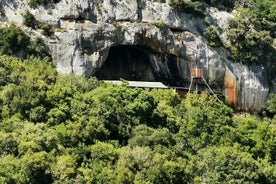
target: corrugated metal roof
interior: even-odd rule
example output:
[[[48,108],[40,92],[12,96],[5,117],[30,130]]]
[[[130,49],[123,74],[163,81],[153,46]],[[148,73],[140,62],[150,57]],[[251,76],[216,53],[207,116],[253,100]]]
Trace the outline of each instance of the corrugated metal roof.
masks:
[[[166,89],[170,87],[167,87],[167,86],[160,82],[155,82],[139,81],[127,81],[129,87],[146,88],[153,88]],[[118,85],[122,84],[124,82],[117,80],[104,80],[104,82],[108,82],[113,84]]]

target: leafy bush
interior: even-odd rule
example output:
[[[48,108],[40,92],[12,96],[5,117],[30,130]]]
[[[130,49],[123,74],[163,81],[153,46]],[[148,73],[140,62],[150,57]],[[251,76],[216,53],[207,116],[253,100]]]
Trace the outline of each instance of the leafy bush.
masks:
[[[31,14],[27,9],[23,15],[23,24],[29,27],[34,28],[36,27],[37,23],[37,22],[33,14]]]
[[[254,3],[256,0],[235,0],[234,4],[236,8],[240,7],[245,8],[252,8]]]
[[[268,102],[268,108],[272,113],[276,113],[276,94],[272,94],[274,95],[271,95],[270,100]]]
[[[52,63],[45,59],[41,60],[33,57],[23,60],[0,55],[0,182],[5,183],[213,183],[266,183],[271,184],[276,182],[275,156],[276,152],[276,122],[267,118],[263,120],[255,118],[249,115],[243,116],[233,116],[233,110],[217,98],[206,94],[189,94],[186,99],[182,99],[171,90],[154,90],[150,91],[134,88],[128,88],[126,83],[118,86],[101,82],[93,78],[87,79],[82,76],[68,75],[58,75]],[[269,106],[274,109],[274,99]]]
[[[36,38],[32,39],[30,44],[27,49],[28,50],[27,53],[29,55],[31,55],[42,59],[46,57],[49,58],[51,58],[50,54],[42,38],[40,37],[34,37]]]
[[[271,0],[255,0],[253,11],[257,18],[261,19],[265,18],[267,20],[272,22],[270,23],[276,22],[276,5],[275,1]]]
[[[0,29],[0,36],[1,34],[0,43],[0,53],[10,55],[16,54],[20,51],[26,51],[27,46],[30,44],[30,40],[29,36],[24,33],[21,29],[13,25],[10,25],[12,26],[1,28]]]
[[[198,16],[202,18],[205,16],[204,11],[205,11],[205,7],[202,3],[198,1],[186,0],[170,0],[169,5],[176,11],[182,12],[195,15],[196,16]]]
[[[227,31],[227,35],[231,45],[230,48],[231,52],[231,56],[235,61],[245,63],[265,63],[273,60],[275,56],[275,49],[272,48],[273,39],[271,35],[274,31],[271,29],[266,30],[261,26],[262,24],[252,13],[250,9],[245,9],[241,8],[235,16],[236,17],[232,19],[228,22],[229,27]],[[261,21],[264,22],[266,21]]]
[[[212,27],[214,26],[210,26],[206,28],[204,32],[204,35],[207,40],[207,44],[212,47],[219,47],[223,45],[219,35],[219,33],[217,29],[218,28]]]
[[[268,106],[267,110],[272,114],[269,116],[273,117],[273,119],[275,122],[276,124],[276,94],[272,94],[270,97],[270,99],[268,101]]]
[[[32,40],[31,40],[29,36],[18,27],[11,25],[12,26],[0,28],[0,36],[1,34],[0,43],[0,53],[3,54],[9,55],[18,56],[25,58],[31,55],[41,58],[47,57],[50,58],[50,56],[46,47],[42,39],[37,37]]]
[[[241,151],[239,148],[231,147],[211,147],[203,150],[199,153],[199,157],[197,160],[198,172],[201,173],[198,177],[199,183],[221,183],[223,180],[223,183],[258,183],[262,182],[262,175],[259,173],[258,168],[257,161],[253,159],[249,153]]]
[[[183,122],[179,132],[179,135],[185,144],[187,148],[189,148],[193,151],[197,151],[202,148],[208,145],[216,144],[224,139],[233,123],[232,118],[233,113],[232,109],[227,106],[222,102],[215,97],[204,94],[198,96],[189,94],[185,100],[184,105],[186,109],[185,117],[183,117]],[[204,106],[200,106],[200,104],[204,104]]]
[[[262,64],[273,63],[276,56],[275,47],[273,47],[273,40],[275,39],[276,35],[275,31],[276,27],[275,23],[276,17],[276,13],[275,9],[276,5],[275,1],[271,0],[254,0],[246,1],[242,0],[235,2],[236,6],[241,6],[241,8],[236,9],[235,18],[231,19],[228,23],[229,27],[228,26],[227,34],[230,45],[229,49],[231,50],[231,58],[237,62],[248,63],[257,63]]]
[[[46,36],[50,36],[53,35],[54,32],[52,26],[46,23],[41,25],[42,33],[42,34]]]

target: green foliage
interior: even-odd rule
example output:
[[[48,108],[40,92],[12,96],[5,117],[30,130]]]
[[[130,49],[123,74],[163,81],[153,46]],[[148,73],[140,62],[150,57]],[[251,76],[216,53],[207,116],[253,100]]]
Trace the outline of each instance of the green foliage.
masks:
[[[236,0],[234,3],[234,4],[236,8],[240,7],[247,8],[252,8],[254,3],[256,0]]]
[[[165,128],[161,129],[155,129],[148,127],[145,125],[137,125],[133,130],[132,136],[129,140],[129,144],[131,147],[140,146],[148,146],[154,149],[155,147],[160,146],[169,147],[175,145],[176,142],[169,130]]]
[[[203,18],[205,16],[204,11],[205,11],[205,7],[202,3],[198,1],[186,0],[170,0],[169,4],[172,8],[173,10],[190,14],[192,14],[199,17]]]
[[[275,183],[276,179],[275,161],[276,147],[275,121],[268,118],[261,120],[248,115],[233,117],[233,110],[222,102],[215,96],[210,96],[206,94],[190,94],[184,100],[171,90],[156,90],[148,91],[127,87],[126,83],[116,86],[101,82],[93,78],[88,79],[81,76],[69,75],[58,75],[50,62],[46,59],[42,60],[33,57],[23,60],[0,55],[0,183],[144,183],[269,183]],[[274,96],[269,103],[269,107],[274,113]]]
[[[56,158],[56,162],[52,167],[52,171],[54,179],[60,183],[64,183],[64,182],[68,181],[69,178],[74,177],[76,172],[77,166],[76,160],[73,155],[61,155]]]
[[[38,59],[32,58],[27,59],[23,63],[14,58],[10,59],[1,56],[0,60],[2,64],[1,68],[7,71],[7,74],[2,82],[5,86],[1,87],[1,101],[3,106],[10,112],[4,116],[10,116],[14,115],[18,113],[25,118],[29,119],[29,114],[33,107],[41,106],[45,99],[46,91],[51,84],[55,81],[56,73],[53,66],[50,65],[48,60],[44,60],[42,61]],[[38,93],[33,93],[36,89]]]
[[[219,35],[219,33],[217,29],[218,28],[212,27],[214,26],[211,26],[207,27],[204,31],[204,35],[207,40],[207,44],[212,47],[221,47],[223,45]]]
[[[32,39],[30,45],[29,44],[27,50],[27,54],[33,56],[37,57],[41,59],[47,58],[51,58],[51,57],[42,38],[40,37],[34,37],[36,38]]]
[[[269,101],[268,102],[268,110],[272,113],[276,114],[276,94],[272,94],[270,97]]]
[[[234,19],[229,20],[229,27],[227,31],[227,35],[231,45],[230,48],[231,52],[231,56],[235,61],[245,63],[260,63],[264,64],[268,62],[272,62],[275,57],[275,48],[272,47],[273,37],[275,37],[273,25],[274,23],[270,22],[268,17],[259,15],[265,10],[258,9],[254,5],[253,11],[248,8],[240,8]],[[255,12],[259,12],[259,14]]]
[[[219,9],[228,10],[232,10],[235,6],[236,4],[238,7],[238,3],[241,4],[241,2],[234,0],[170,0],[170,5],[174,10],[178,11],[182,11],[187,13],[191,13],[195,15],[196,16],[203,17],[205,16],[204,13],[206,6],[207,5],[219,8]]]
[[[14,55],[18,54],[19,51],[26,51],[27,46],[30,44],[30,38],[19,28],[13,25],[10,25],[12,26],[0,28],[0,36],[1,34],[0,43],[0,52],[1,54]]]
[[[23,15],[23,24],[29,27],[34,28],[36,27],[37,23],[37,22],[33,14],[31,14],[27,9]]]
[[[179,134],[182,144],[193,151],[197,151],[202,148],[208,145],[212,145],[217,144],[222,141],[227,134],[232,125],[232,115],[233,111],[227,106],[223,103],[217,99],[217,97],[206,95],[208,94],[203,94],[199,96],[195,95],[188,95],[186,101],[185,99],[186,114],[182,121],[183,121]]]
[[[227,30],[228,48],[231,52],[230,59],[246,64],[265,64],[274,62],[276,55],[275,46],[272,46],[276,36],[275,32],[276,26],[275,22],[276,20],[276,4],[274,0],[170,0],[169,4],[175,11],[193,14],[195,16],[204,17],[204,14],[206,6],[210,6],[229,11],[234,12],[234,18],[229,21]],[[218,31],[215,27],[210,26],[205,29],[204,34],[207,40],[207,44],[212,47],[217,47],[224,46],[219,36]]]
[[[43,24],[40,26],[42,30],[42,34],[46,36],[50,36],[53,35],[54,32],[52,26],[48,24]]]
[[[261,174],[258,172],[258,168],[257,161],[253,159],[249,153],[240,151],[238,148],[232,147],[212,147],[201,150],[198,155],[197,162],[198,173],[201,173],[195,180],[200,183],[241,183],[239,184],[246,183],[257,183],[262,182]]]
[[[110,85],[104,85],[92,91],[90,95],[95,102],[94,110],[93,114],[101,119],[105,125],[110,131],[110,135],[112,139],[116,139],[125,144],[130,135],[132,127],[141,123],[146,123],[150,118],[151,113],[155,105],[152,96],[145,94],[148,93],[140,89],[131,89],[124,85],[117,87]]]
[[[254,5],[254,7],[253,12],[258,19],[265,19],[267,20],[275,23],[276,21],[276,4],[274,0],[255,0]]]
[[[275,158],[276,157],[272,156],[276,154],[276,142],[275,135],[276,129],[274,123],[270,121],[263,121],[261,124],[260,121],[255,118],[248,116],[250,117],[241,117],[236,119],[234,123],[235,123],[235,136],[230,137],[233,139],[231,142],[236,142],[240,144],[244,147],[246,151],[252,154],[252,157],[256,159],[261,158],[270,158],[269,161],[274,162],[275,162]]]
[[[1,34],[0,43],[0,53],[3,54],[8,55],[17,56],[21,58],[27,58],[27,57],[32,55],[38,57],[42,59],[46,57],[50,58],[50,56],[48,52],[42,39],[38,37],[37,37],[32,40],[31,40],[29,36],[18,27],[14,26],[16,25],[12,25],[8,27],[4,27],[0,28],[0,36]]]

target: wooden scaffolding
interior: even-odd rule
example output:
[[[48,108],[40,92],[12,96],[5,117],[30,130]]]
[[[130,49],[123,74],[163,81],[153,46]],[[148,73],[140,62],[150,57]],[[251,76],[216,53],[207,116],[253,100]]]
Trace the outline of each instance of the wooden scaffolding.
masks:
[[[204,77],[203,73],[203,69],[199,68],[196,65],[195,67],[191,67],[190,70],[190,76],[191,80],[188,92],[189,94],[191,91],[195,91],[197,93],[199,92],[198,87],[199,82],[201,81],[205,84],[212,94],[214,94],[214,92],[208,84]],[[192,89],[195,88],[194,90]]]

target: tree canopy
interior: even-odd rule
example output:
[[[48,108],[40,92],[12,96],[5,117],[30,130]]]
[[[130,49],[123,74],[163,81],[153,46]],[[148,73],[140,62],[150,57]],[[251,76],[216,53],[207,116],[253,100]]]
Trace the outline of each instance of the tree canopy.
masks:
[[[117,86],[99,81],[94,78],[87,79],[81,76],[57,74],[53,65],[46,59],[42,60],[32,57],[25,60],[1,56],[0,63],[0,183],[7,183],[227,183],[276,183],[275,159],[276,149],[276,135],[275,118],[267,118],[259,119],[249,115],[234,116],[234,111],[217,98],[206,94],[189,94],[186,99],[182,99],[171,90],[154,90],[150,91],[134,88],[130,88],[125,84]],[[269,101],[269,109],[271,113],[275,113],[275,96]]]

